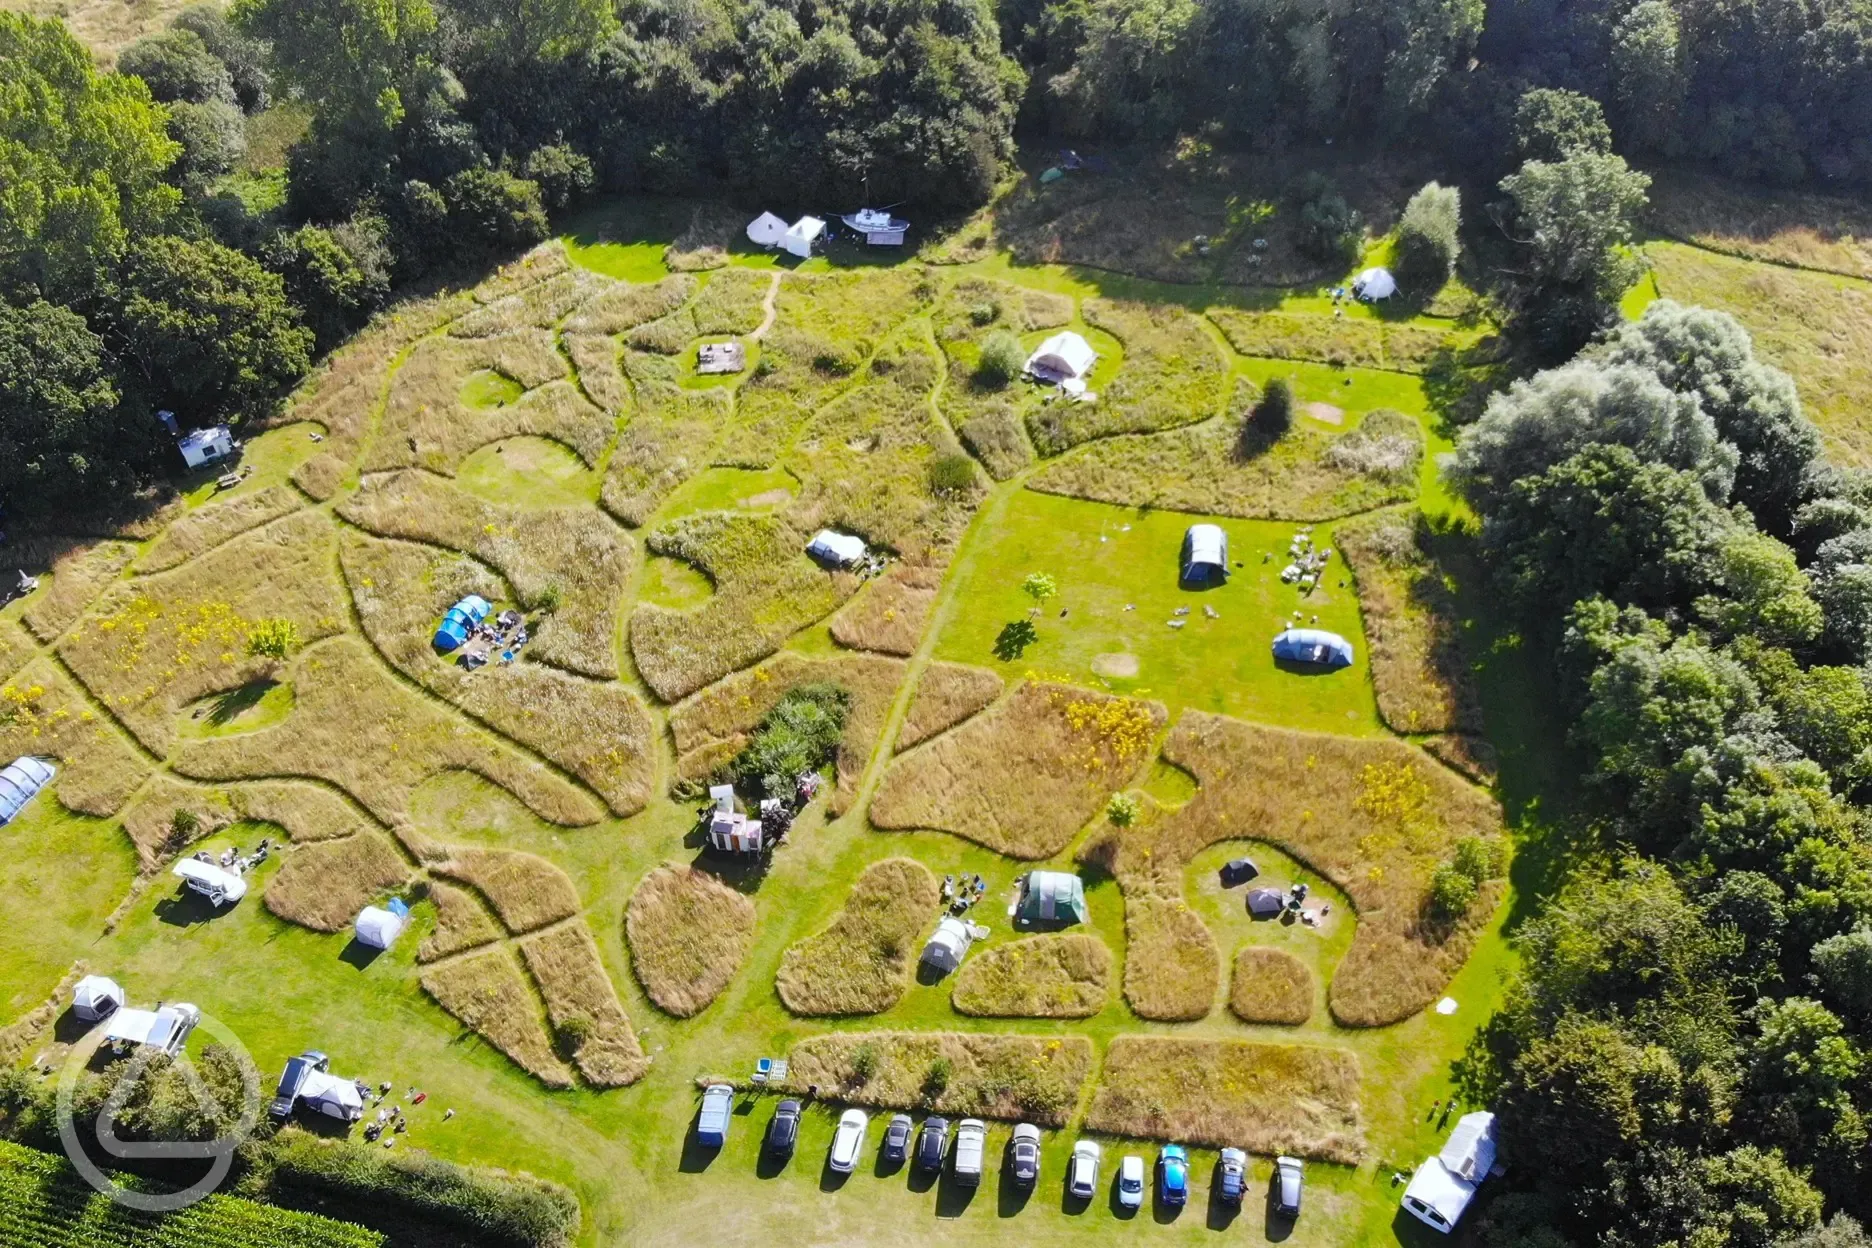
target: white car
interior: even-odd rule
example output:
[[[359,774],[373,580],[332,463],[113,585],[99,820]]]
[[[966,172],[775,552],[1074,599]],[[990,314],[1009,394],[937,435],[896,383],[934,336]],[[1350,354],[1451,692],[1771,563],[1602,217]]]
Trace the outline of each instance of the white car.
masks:
[[[1075,1199],[1090,1200],[1096,1194],[1101,1158],[1101,1149],[1098,1142],[1082,1139],[1075,1143],[1070,1158],[1067,1179],[1068,1194]]]
[[[1118,1203],[1125,1209],[1136,1210],[1142,1206],[1145,1188],[1145,1165],[1140,1155],[1128,1154],[1121,1160],[1117,1189]]]
[[[845,1111],[841,1117],[830,1149],[829,1166],[835,1172],[849,1174],[855,1169],[863,1147],[868,1124],[868,1116],[864,1111],[854,1108]]]

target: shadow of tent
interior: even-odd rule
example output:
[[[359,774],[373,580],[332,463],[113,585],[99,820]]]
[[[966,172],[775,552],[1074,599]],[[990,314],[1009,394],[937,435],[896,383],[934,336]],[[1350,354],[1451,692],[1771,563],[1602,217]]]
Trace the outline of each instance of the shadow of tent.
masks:
[[[940,984],[947,976],[948,972],[925,960],[920,959],[917,963],[916,980],[919,985],[929,987]]]
[[[73,1044],[84,1037],[98,1024],[80,1019],[71,1008],[67,1007],[56,1019],[53,1026],[53,1038],[56,1043],[67,1045]]]
[[[385,951],[377,947],[363,943],[354,936],[347,943],[339,955],[339,960],[359,970],[368,969]]]
[[[1339,666],[1311,663],[1304,663],[1276,657],[1274,661],[1276,667],[1281,671],[1296,675],[1315,677],[1332,675],[1341,671],[1350,670],[1351,665]]]

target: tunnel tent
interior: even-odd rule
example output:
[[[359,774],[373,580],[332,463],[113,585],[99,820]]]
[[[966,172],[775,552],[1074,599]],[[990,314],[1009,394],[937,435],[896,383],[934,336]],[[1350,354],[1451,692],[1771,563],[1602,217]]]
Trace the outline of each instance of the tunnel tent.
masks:
[[[468,595],[457,602],[445,614],[434,635],[432,643],[436,650],[445,653],[458,648],[465,643],[470,633],[491,611],[491,603],[478,595]]]
[[[1219,525],[1202,523],[1190,526],[1185,535],[1182,553],[1181,579],[1186,583],[1205,584],[1226,581],[1228,574],[1228,546],[1226,533]]]
[[[807,545],[807,554],[833,567],[848,567],[861,561],[866,557],[867,547],[863,539],[856,536],[827,529],[818,531]]]
[[[407,909],[399,902],[393,902],[394,909],[368,905],[357,914],[354,924],[354,937],[362,945],[387,951],[397,940],[407,923]],[[403,914],[396,913],[396,909],[403,909]]]
[[[32,756],[22,756],[0,771],[0,825],[9,822],[20,813],[39,791],[55,775],[55,768],[46,760]]]
[[[1292,628],[1283,631],[1274,638],[1272,646],[1274,658],[1282,661],[1331,668],[1349,667],[1354,661],[1354,650],[1352,644],[1342,636],[1325,630]]]
[[[1084,922],[1087,914],[1083,883],[1078,875],[1066,872],[1034,871],[1021,878],[1014,916],[1024,923],[1056,923],[1067,925]]]
[[[957,969],[976,937],[976,928],[963,919],[952,916],[944,916],[921,954],[921,961],[946,974]]]

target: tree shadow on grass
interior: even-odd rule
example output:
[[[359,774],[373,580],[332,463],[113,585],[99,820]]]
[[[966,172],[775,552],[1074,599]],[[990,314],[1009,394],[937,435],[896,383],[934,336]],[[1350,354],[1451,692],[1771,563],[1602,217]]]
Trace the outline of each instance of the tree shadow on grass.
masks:
[[[223,727],[257,705],[278,685],[277,681],[269,679],[253,681],[218,695],[212,699],[207,720],[212,727]]]

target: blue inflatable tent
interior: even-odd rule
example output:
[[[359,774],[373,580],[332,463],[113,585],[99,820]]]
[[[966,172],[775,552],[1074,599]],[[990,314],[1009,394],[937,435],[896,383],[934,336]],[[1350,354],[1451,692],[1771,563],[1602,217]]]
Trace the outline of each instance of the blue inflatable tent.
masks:
[[[43,759],[25,755],[0,771],[0,824],[10,822],[54,775],[54,767]]]
[[[471,630],[487,616],[491,609],[491,603],[476,595],[470,595],[455,603],[444,616],[433,638],[433,644],[436,650],[447,653],[464,644]]]
[[[1293,628],[1283,631],[1273,639],[1273,652],[1275,659],[1330,668],[1349,667],[1354,661],[1354,652],[1352,644],[1340,635],[1322,630]]]

